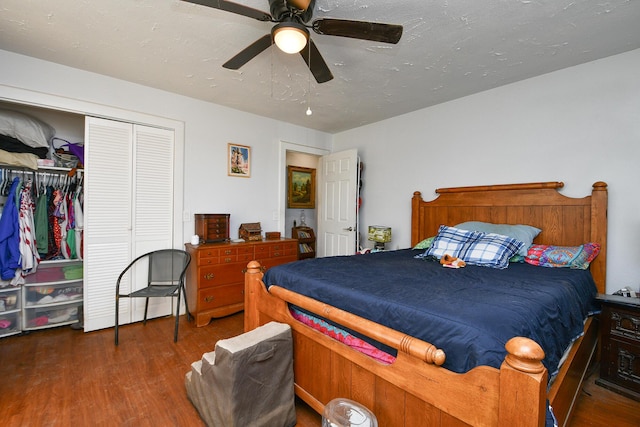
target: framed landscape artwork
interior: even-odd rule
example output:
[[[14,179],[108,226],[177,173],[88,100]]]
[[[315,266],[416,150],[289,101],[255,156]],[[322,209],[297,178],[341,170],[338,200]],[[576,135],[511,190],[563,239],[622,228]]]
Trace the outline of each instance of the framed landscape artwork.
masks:
[[[229,143],[228,146],[228,175],[238,177],[250,177],[251,167],[251,148],[247,146]]]
[[[293,166],[288,166],[288,189],[287,196],[288,208],[305,208],[314,209],[315,205],[316,169]]]

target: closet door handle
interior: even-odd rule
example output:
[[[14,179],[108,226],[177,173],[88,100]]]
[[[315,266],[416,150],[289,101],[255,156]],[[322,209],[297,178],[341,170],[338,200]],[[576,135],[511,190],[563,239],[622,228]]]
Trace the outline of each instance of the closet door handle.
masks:
[[[343,228],[344,231],[353,231],[353,227],[349,227],[347,228]]]

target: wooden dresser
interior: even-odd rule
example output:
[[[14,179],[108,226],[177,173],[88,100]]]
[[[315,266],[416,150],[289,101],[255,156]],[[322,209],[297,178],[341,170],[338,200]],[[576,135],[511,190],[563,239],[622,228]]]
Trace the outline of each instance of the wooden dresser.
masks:
[[[192,260],[187,273],[187,281],[186,286],[188,307],[191,313],[195,318],[197,327],[206,326],[212,318],[221,317],[241,311],[244,307],[244,271],[249,261],[256,260],[265,268],[297,260],[297,239],[284,239],[256,241],[236,243],[211,243],[194,246],[189,243],[185,245],[186,251],[190,253]]]
[[[603,308],[600,316],[601,328],[601,361],[600,378],[596,380],[597,384],[636,400],[640,401],[640,298],[599,294],[598,298]]]

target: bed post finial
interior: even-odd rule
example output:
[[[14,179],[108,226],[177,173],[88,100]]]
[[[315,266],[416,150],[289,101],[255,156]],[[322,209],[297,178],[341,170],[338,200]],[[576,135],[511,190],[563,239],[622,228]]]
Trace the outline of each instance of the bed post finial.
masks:
[[[596,191],[606,191],[608,186],[606,182],[600,181],[598,181],[593,184],[593,190]]]
[[[508,353],[505,359],[506,363],[515,369],[529,373],[541,373],[545,368],[541,362],[544,358],[545,354],[539,344],[529,338],[521,337],[514,337],[507,342],[505,346]]]

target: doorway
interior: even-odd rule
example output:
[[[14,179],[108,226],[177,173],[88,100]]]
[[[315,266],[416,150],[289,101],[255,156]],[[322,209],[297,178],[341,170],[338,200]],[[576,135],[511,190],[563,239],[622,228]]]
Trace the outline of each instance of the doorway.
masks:
[[[291,230],[294,221],[300,226],[300,221],[301,209],[287,209],[287,166],[290,165],[313,168],[317,168],[318,159],[322,156],[330,153],[329,150],[281,141],[280,146],[279,190],[279,204],[280,208],[279,221],[279,229],[282,235],[286,237],[291,237]],[[317,229],[317,220],[316,209],[304,209],[305,223],[312,228]]]
[[[291,237],[291,229],[295,221],[300,226],[301,209],[287,209],[287,165],[317,168],[317,186],[330,185],[325,181],[331,177],[340,178],[336,183],[343,190],[327,192],[329,187],[316,190],[316,209],[303,212],[306,224],[314,229],[317,234],[323,231],[328,231],[319,244],[323,251],[324,256],[353,254],[358,248],[358,207],[359,159],[355,150],[350,150],[332,154],[329,150],[280,141],[279,183],[278,200],[279,198],[278,227],[282,236]],[[341,230],[349,230],[336,233],[326,228],[333,222],[333,227],[342,226]],[[321,170],[321,162],[325,169],[330,166],[325,172]],[[329,173],[330,169],[340,173]],[[318,212],[323,212],[322,218],[319,217]],[[328,199],[325,194],[333,194]],[[354,214],[346,214],[352,209]],[[330,200],[333,204],[325,206]],[[303,161],[305,164],[295,164]]]

